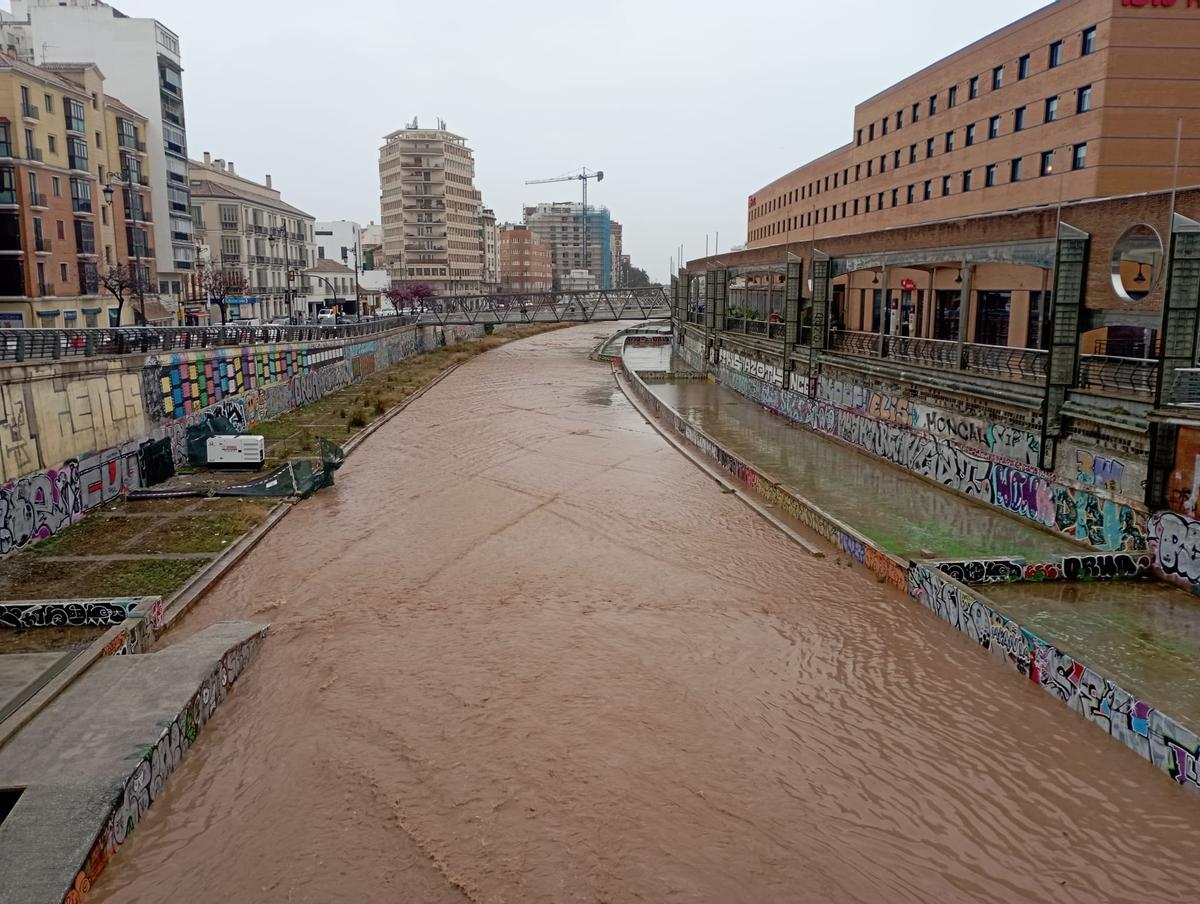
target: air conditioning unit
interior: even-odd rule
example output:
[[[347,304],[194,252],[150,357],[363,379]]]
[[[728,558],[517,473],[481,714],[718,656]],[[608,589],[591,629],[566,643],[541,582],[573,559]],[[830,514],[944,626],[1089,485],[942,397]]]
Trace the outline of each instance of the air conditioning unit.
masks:
[[[210,437],[207,441],[207,462],[210,467],[218,468],[222,467],[243,469],[247,468],[260,469],[265,463],[265,438],[260,435],[238,435]]]

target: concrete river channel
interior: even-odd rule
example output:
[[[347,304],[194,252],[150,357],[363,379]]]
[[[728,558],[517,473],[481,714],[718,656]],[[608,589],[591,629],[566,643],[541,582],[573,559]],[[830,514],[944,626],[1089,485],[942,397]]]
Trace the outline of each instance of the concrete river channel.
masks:
[[[261,653],[87,899],[112,904],[155,902],[712,902],[1162,902],[1190,900],[1200,888],[1200,801],[1041,691],[998,665],[964,636],[821,540],[825,557],[812,556],[664,440],[622,393],[610,366],[587,358],[605,328],[591,325],[540,335],[471,360],[378,432],[347,463],[334,490],[302,503],[183,621],[181,637],[231,618],[273,623]],[[654,392],[707,432],[898,554],[958,558],[1000,549],[1035,560],[1077,548],[786,423],[718,385],[697,380],[655,383]],[[1012,587],[1001,603],[1080,644],[1150,698],[1165,691],[1164,664],[1194,661],[1196,606],[1162,588],[1134,584]],[[1161,705],[1190,720],[1198,714],[1194,684]],[[666,349],[630,350],[634,367],[664,371]],[[1105,644],[1106,624],[1133,625],[1130,645]]]

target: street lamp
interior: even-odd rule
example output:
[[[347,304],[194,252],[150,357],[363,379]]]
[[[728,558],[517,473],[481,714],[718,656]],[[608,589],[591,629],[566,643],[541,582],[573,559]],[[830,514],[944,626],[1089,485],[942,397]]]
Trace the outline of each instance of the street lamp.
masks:
[[[115,193],[114,184],[123,184],[125,188],[125,197],[127,210],[126,215],[127,223],[135,219],[133,215],[137,212],[133,203],[134,179],[132,171],[129,167],[125,167],[119,175],[109,172],[103,192],[106,204],[111,208],[113,204],[113,198]],[[127,237],[127,243],[132,246],[134,257],[137,290],[142,302],[141,318],[144,326],[145,316],[145,287],[142,273],[140,248],[137,243],[133,242],[133,232],[128,232]]]

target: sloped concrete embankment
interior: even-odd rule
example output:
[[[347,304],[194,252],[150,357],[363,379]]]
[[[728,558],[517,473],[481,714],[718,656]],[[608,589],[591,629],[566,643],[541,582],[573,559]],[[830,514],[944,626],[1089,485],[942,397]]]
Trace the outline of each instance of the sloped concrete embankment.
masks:
[[[1013,669],[1170,776],[1180,785],[1200,792],[1200,735],[1175,719],[1120,687],[1066,652],[1008,618],[980,593],[951,577],[933,563],[906,561],[887,552],[858,532],[744,460],[735,456],[657,397],[641,377],[622,362],[614,366],[623,389],[637,403],[730,476],[837,547],[841,551],[919,603]]]
[[[244,622],[217,624],[176,645],[145,655],[101,656],[0,749],[0,787],[21,791],[0,832],[0,904],[78,904],[161,792],[165,783],[259,649],[269,626]]]

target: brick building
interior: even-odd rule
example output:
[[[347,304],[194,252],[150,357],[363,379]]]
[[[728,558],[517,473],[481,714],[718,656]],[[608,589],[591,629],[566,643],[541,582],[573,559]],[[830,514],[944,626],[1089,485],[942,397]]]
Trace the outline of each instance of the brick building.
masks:
[[[553,286],[553,272],[550,247],[539,239],[529,227],[521,225],[505,224],[499,232],[499,258],[503,291],[521,294],[549,291]]]

